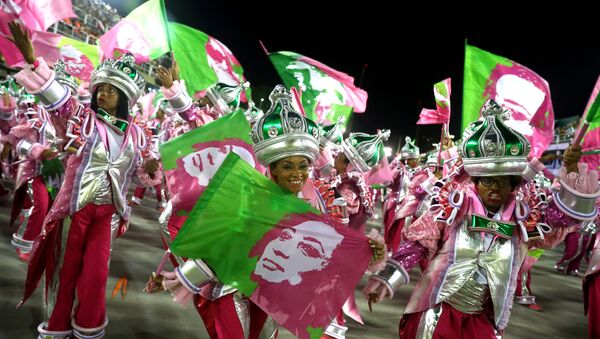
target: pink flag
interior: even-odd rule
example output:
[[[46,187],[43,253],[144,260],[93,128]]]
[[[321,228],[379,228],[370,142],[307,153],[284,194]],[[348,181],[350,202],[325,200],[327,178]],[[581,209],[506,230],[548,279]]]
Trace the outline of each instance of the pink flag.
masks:
[[[597,111],[595,114],[594,120],[589,121],[590,125],[587,132],[583,138],[582,147],[584,154],[581,160],[586,163],[587,163],[590,170],[600,170],[600,117]],[[591,95],[586,106],[584,113],[587,114],[591,114],[590,110],[596,101],[600,100],[599,94],[600,92],[600,75],[596,82]]]
[[[138,102],[140,102],[142,106],[142,111],[141,113],[144,120],[148,120],[152,115],[154,112],[155,108],[153,104],[154,99],[158,92],[152,91],[139,98]]]
[[[444,124],[449,122],[451,110],[450,107],[451,83],[451,78],[448,78],[440,82],[439,82],[434,85],[434,95],[437,109],[435,110],[423,108],[419,116],[418,124]]]
[[[379,163],[368,172],[365,177],[365,181],[368,186],[384,184],[385,183],[393,181],[393,172],[390,168],[387,158],[385,155],[380,163]]]
[[[112,58],[125,52],[129,52],[135,56],[137,64],[158,58],[170,50],[166,24],[166,19],[164,15],[164,4],[162,0],[149,0],[136,8],[128,15],[120,21],[107,32],[100,37],[100,45],[104,54],[105,58]]]
[[[89,81],[90,76],[93,71],[95,66],[99,64],[101,52],[97,45],[92,45],[57,34],[41,31],[31,31],[31,38],[36,56],[42,56],[50,65],[54,64],[57,60],[62,60],[65,64],[65,70],[71,75],[84,81]],[[23,67],[25,62],[21,53],[11,41],[0,35],[0,49],[5,58],[7,64],[11,67]]]
[[[5,0],[0,3],[0,20],[2,21],[0,29],[3,34],[9,35],[6,19],[13,20],[18,19],[27,27],[33,30],[46,31],[52,25],[58,21],[68,18],[77,17],[73,10],[71,0]]]
[[[34,49],[36,55],[44,57],[49,64],[52,64],[60,59],[60,50],[56,47],[63,36],[57,34],[40,31],[33,31],[31,34],[31,38]],[[0,48],[8,66],[14,67],[17,66],[22,67],[25,63],[23,56],[16,46],[9,40],[3,36],[0,36]]]

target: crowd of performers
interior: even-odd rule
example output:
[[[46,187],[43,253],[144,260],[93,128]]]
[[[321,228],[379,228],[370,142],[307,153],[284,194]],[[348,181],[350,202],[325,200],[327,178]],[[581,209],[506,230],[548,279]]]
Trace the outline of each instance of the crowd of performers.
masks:
[[[422,164],[419,149],[409,137],[390,165],[384,157],[383,144],[391,132],[382,130],[376,134],[352,133],[345,139],[341,122],[321,127],[293,109],[291,94],[278,85],[269,96],[271,106],[265,114],[251,103],[242,109],[239,98],[247,83],[236,85],[214,84],[199,101],[189,97],[176,69],[159,68],[157,74],[165,100],[157,106],[148,119],[132,114],[146,83],[128,54],[100,63],[87,86],[79,85],[58,62],[50,67],[41,55],[36,57],[27,34],[19,24],[10,23],[13,39],[28,64],[3,87],[0,103],[0,136],[3,175],[14,180],[14,193],[0,185],[0,198],[13,203],[10,222],[15,231],[11,240],[20,259],[28,263],[23,303],[29,298],[44,276],[46,320],[37,327],[40,338],[102,338],[109,322],[104,305],[112,243],[126,232],[132,205],[140,204],[148,187],[155,189],[165,246],[175,238],[185,219],[172,208],[163,180],[158,145],[238,110],[243,110],[252,128],[253,149],[266,175],[284,190],[301,198],[355,230],[365,233],[367,220],[374,215],[373,184],[387,187],[383,209],[383,237],[371,237],[374,260],[380,261],[380,269],[370,275],[364,294],[370,307],[409,283],[409,272],[417,265],[422,274],[405,308],[399,327],[400,338],[498,338],[507,326],[513,301],[539,309],[531,292],[531,268],[543,251],[566,240],[568,249],[556,269],[576,275],[580,259],[587,254],[576,246],[592,249],[583,283],[590,338],[600,338],[600,312],[599,243],[595,238],[596,199],[599,195],[598,174],[580,163],[581,147],[573,144],[564,151],[562,168],[552,175],[538,159],[529,157],[529,142],[504,122],[506,110],[491,100],[482,108],[481,119],[472,123],[456,144],[448,134]],[[177,303],[192,302],[211,338],[276,338],[278,324],[238,290],[222,283],[203,261],[174,258],[174,272],[157,272],[150,277],[148,292],[170,291]],[[324,337],[344,339],[347,328],[343,309],[325,331]],[[129,202],[127,197],[132,181],[137,187]]]

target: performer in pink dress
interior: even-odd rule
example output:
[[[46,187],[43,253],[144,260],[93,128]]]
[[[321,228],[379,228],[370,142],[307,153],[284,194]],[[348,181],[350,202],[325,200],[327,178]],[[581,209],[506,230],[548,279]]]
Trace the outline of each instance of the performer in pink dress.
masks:
[[[598,172],[587,172],[586,166],[576,167],[582,152],[578,146],[573,146],[564,154],[566,168],[562,171],[560,184],[551,192],[530,183],[535,174],[543,169],[543,165],[535,159],[528,163],[529,143],[524,137],[504,124],[502,117],[507,112],[491,99],[482,110],[483,119],[471,124],[466,131],[459,149],[465,174],[447,182],[428,211],[403,231],[406,240],[388,261],[387,268],[372,276],[365,290],[371,303],[393,295],[394,289],[409,282],[408,271],[425,256],[431,260],[412,294],[400,323],[399,333],[401,338],[496,338],[507,326],[513,301],[518,273],[529,248],[548,248],[556,245],[583,220],[593,220],[597,214],[595,200],[600,194],[598,187]]]
[[[90,85],[92,100],[90,108],[85,108],[71,95],[69,90],[57,81],[55,72],[50,69],[42,57],[36,59],[27,32],[17,23],[13,22],[9,24],[14,41],[28,65],[14,77],[30,93],[35,94],[43,105],[55,115],[68,122],[68,126],[61,126],[68,138],[66,149],[72,153],[67,160],[64,183],[44,223],[41,234],[35,241],[29,264],[24,295],[22,303],[26,301],[37,287],[43,273],[46,272],[46,303],[48,320],[37,327],[42,338],[64,338],[72,336],[79,338],[101,338],[108,323],[105,308],[105,291],[112,244],[115,238],[126,231],[130,210],[126,203],[126,194],[131,180],[150,185],[161,178],[154,175],[160,167],[158,161],[143,153],[147,144],[145,133],[129,120],[129,110],[136,102],[145,84],[142,76],[134,69],[134,56],[127,54],[118,60],[106,60],[97,67],[91,76]]]

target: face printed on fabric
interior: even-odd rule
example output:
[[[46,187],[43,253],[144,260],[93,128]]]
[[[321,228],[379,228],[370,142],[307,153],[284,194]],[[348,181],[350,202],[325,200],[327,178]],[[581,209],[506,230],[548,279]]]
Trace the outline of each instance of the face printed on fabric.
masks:
[[[197,178],[199,186],[207,186],[210,181],[221,165],[229,153],[232,152],[240,156],[245,161],[253,166],[255,165],[252,154],[245,148],[233,145],[224,145],[220,147],[208,147],[196,152],[190,154],[183,158],[183,162],[184,168],[188,175]]]
[[[300,193],[308,177],[309,167],[309,162],[307,158],[302,156],[292,156],[283,159],[276,162],[274,167],[271,165],[271,173],[277,184],[282,188],[294,194]]]
[[[255,273],[267,281],[276,283],[287,281],[292,285],[298,285],[302,280],[301,273],[320,270],[326,267],[335,249],[341,244],[343,237],[332,227],[317,221],[307,221],[290,228],[284,228],[279,237],[269,242],[257,263]]]
[[[489,211],[497,212],[501,206],[507,202],[512,189],[510,177],[506,176],[496,176],[492,177],[481,177],[477,185],[478,194],[481,200]]]
[[[116,113],[119,98],[119,94],[117,89],[113,86],[105,83],[98,86],[97,93],[97,105],[108,113],[113,114],[114,111]]]

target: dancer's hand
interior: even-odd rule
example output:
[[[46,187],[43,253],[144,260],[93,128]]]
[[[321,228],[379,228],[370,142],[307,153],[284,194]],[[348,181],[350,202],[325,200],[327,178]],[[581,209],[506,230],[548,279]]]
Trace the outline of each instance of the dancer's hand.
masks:
[[[48,149],[43,151],[42,150],[41,157],[44,160],[50,160],[55,158],[59,155],[58,154],[55,150]]]
[[[570,145],[565,151],[563,155],[563,161],[564,165],[568,172],[578,172],[577,164],[582,156],[582,149],[581,145]]]
[[[13,21],[8,23],[8,24],[12,37],[8,37],[16,46],[19,50],[28,64],[34,64],[35,60],[35,55],[32,43],[30,38],[29,33],[18,21]]]
[[[156,272],[152,272],[151,276],[149,278],[145,288],[144,291],[151,294],[160,292],[164,291],[163,283],[164,277],[163,275],[157,275]]]
[[[166,68],[162,66],[159,66],[156,71],[157,76],[157,80],[161,83],[163,87],[167,89],[171,88],[174,82],[173,80],[173,76],[171,70]]]
[[[381,243],[371,239],[369,239],[369,243],[372,251],[373,253],[373,261],[378,261],[384,258],[385,254],[385,248],[384,244]]]

